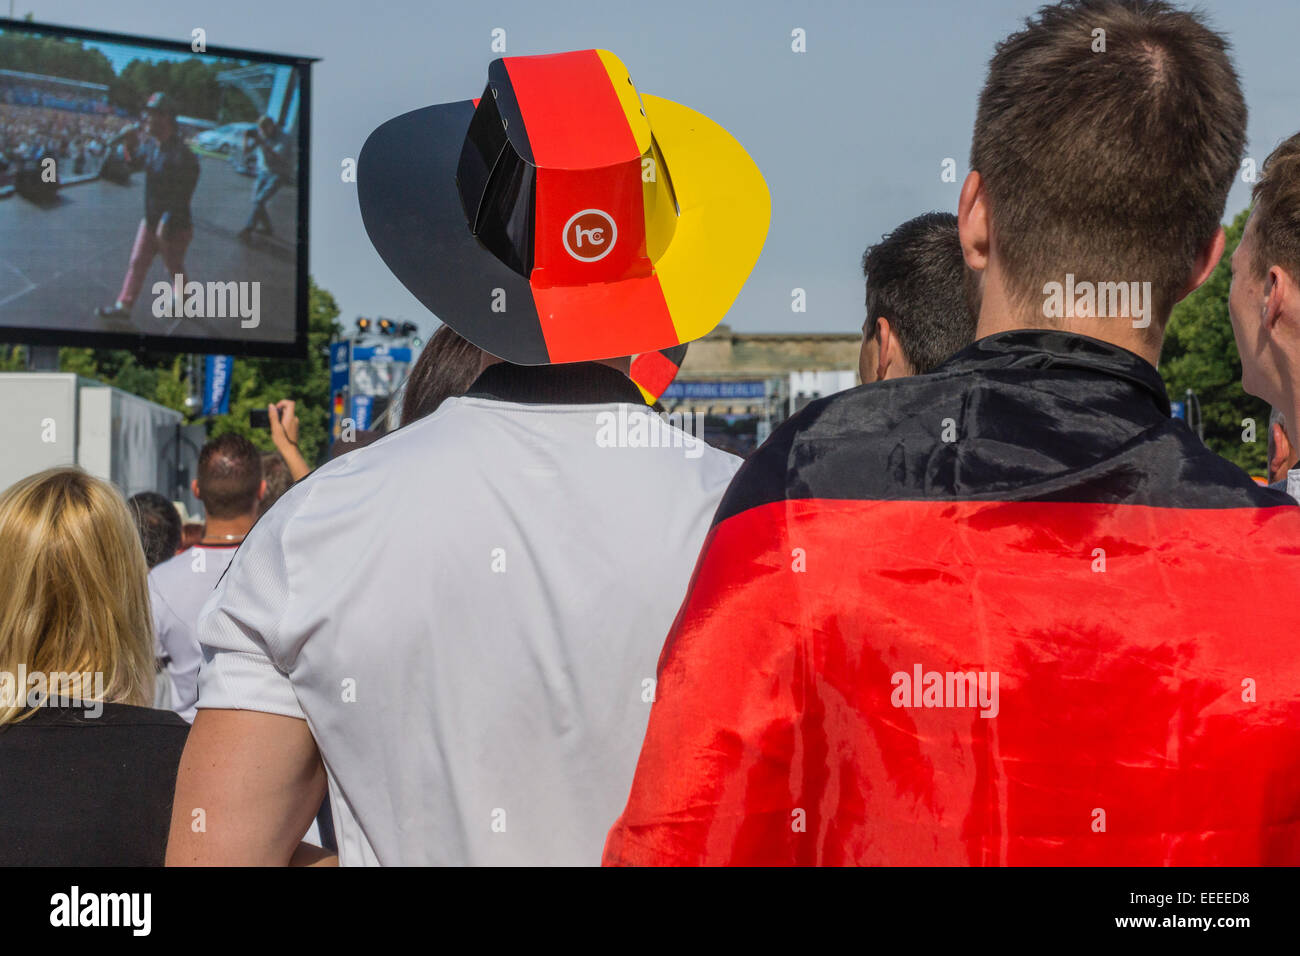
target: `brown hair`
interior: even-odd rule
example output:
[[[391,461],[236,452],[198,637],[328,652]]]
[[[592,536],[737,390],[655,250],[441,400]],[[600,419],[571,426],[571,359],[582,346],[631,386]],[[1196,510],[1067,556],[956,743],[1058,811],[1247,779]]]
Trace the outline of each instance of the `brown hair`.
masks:
[[[115,487],[74,467],[51,469],[20,480],[0,495],[0,672],[13,683],[0,700],[0,726],[23,719],[29,688],[15,686],[18,672],[47,675],[49,694],[146,706],[152,704],[154,677],[154,640],[145,555],[125,501]],[[95,693],[88,694],[83,675],[103,675]]]
[[[885,316],[895,329],[901,349],[916,374],[926,374],[975,340],[976,316],[968,307],[964,286],[966,269],[960,242],[957,218],[950,213],[930,212],[906,221],[865,251],[861,263],[866,282],[867,324],[863,333],[871,338],[878,330],[878,319]]]
[[[1197,257],[1217,230],[1245,145],[1247,111],[1225,39],[1208,28],[1199,14],[1177,10],[1161,0],[1069,0],[1043,8],[996,48],[979,102],[971,150],[971,167],[981,174],[1012,297],[1023,305],[1041,300],[1045,282],[1062,281],[1067,272],[1091,282],[1151,281],[1154,335],[1160,333],[1169,311],[1189,279]]]
[[[151,568],[176,555],[179,549],[182,535],[182,522],[174,505],[162,495],[155,492],[148,491],[137,493],[127,501],[140,536],[148,567]]]
[[[444,324],[434,334],[421,352],[407,380],[401,411],[401,424],[405,425],[433,413],[449,397],[463,394],[478,376],[482,355],[481,350]]]
[[[1251,217],[1254,239],[1251,266],[1257,276],[1262,278],[1273,265],[1281,265],[1295,280],[1300,281],[1300,132],[1278,145],[1264,162],[1260,178],[1253,188],[1252,197],[1255,207]]]
[[[200,453],[197,471],[199,494],[207,517],[222,519],[235,518],[254,512],[262,479],[261,453],[247,438],[229,432],[206,443]]]
[[[258,516],[264,515],[276,501],[294,484],[294,480],[285,461],[278,452],[263,453],[261,458],[263,478],[267,486],[265,494],[258,504]]]

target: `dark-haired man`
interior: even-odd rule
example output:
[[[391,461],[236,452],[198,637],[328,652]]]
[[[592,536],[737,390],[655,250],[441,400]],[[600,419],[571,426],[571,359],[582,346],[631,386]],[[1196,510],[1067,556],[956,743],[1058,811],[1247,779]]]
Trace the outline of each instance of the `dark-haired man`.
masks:
[[[1247,110],[1224,41],[1195,15],[1152,0],[1080,0],[1046,7],[997,47],[978,106],[969,174],[959,198],[960,233],[967,265],[980,274],[977,341],[930,374],[879,383],[812,402],[775,432],[729,486],[660,662],[657,695],[628,803],[606,842],[606,863],[1059,865],[1300,863],[1300,667],[1289,595],[1300,572],[1300,509],[1208,450],[1171,412],[1156,362],[1170,308],[1208,277],[1223,252],[1222,212],[1244,148]]]
[[[863,384],[929,372],[975,339],[975,317],[966,306],[965,268],[956,215],[932,211],[905,222],[864,253],[862,264],[866,285],[866,308],[859,371]]]
[[[1253,189],[1254,207],[1233,257],[1229,309],[1235,340],[1242,361],[1244,390],[1270,403],[1278,413],[1270,423],[1270,481],[1277,482],[1293,497],[1300,497],[1300,474],[1288,436],[1287,423],[1300,422],[1300,314],[1300,132],[1285,140],[1270,154]]]
[[[180,516],[175,506],[163,496],[155,492],[147,491],[134,494],[128,502],[139,533],[147,564],[150,569],[175,555],[180,548],[182,529]]]
[[[206,516],[204,536],[197,544],[151,570],[149,580],[159,652],[172,686],[172,709],[191,723],[195,717],[198,692],[197,681],[202,655],[196,631],[199,611],[228,566],[235,551],[258,517],[258,506],[266,491],[260,452],[246,437],[228,433],[206,443],[200,452],[197,475],[191,484],[194,495],[202,502]]]

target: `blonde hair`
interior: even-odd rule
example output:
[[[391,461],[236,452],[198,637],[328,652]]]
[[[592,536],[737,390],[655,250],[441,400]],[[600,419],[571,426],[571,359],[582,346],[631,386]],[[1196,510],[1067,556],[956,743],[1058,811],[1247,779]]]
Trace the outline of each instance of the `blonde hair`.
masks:
[[[51,697],[65,692],[71,674],[102,674],[101,695],[80,690],[82,699],[151,706],[154,680],[153,627],[143,548],[122,495],[110,484],[74,467],[55,468],[21,479],[0,495],[0,680],[9,680],[17,692],[0,696],[0,727],[25,718],[28,688],[15,686],[21,671],[64,677],[62,687],[48,686]]]

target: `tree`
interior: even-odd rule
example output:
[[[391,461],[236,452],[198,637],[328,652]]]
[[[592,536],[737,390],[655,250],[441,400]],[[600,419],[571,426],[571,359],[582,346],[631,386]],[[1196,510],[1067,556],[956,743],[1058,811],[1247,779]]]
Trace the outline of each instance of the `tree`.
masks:
[[[1231,283],[1229,260],[1241,238],[1250,209],[1241,211],[1226,229],[1225,254],[1207,281],[1174,308],[1164,342],[1160,370],[1171,399],[1180,401],[1189,387],[1198,395],[1204,423],[1204,441],[1209,448],[1253,474],[1262,474],[1265,469],[1269,408],[1266,403],[1245,393],[1241,385],[1242,370],[1228,314],[1228,296]],[[1254,442],[1245,441],[1242,436],[1253,419]]]
[[[216,418],[209,432],[211,437],[230,432],[242,433],[266,451],[275,450],[268,431],[249,427],[249,412],[285,398],[295,400],[300,424],[299,446],[307,462],[315,461],[325,452],[328,442],[330,408],[329,371],[329,343],[342,331],[336,319],[340,311],[331,294],[317,286],[314,281],[309,281],[309,312],[308,351],[306,359],[236,359],[232,373],[230,413]]]

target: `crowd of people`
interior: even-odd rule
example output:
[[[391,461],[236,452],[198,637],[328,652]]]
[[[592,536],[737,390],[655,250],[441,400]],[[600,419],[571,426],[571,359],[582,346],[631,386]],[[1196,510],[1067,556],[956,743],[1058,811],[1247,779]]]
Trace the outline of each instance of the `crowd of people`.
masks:
[[[107,153],[110,140],[127,122],[117,116],[70,112],[56,107],[11,104],[0,102],[0,165],[6,170],[49,156],[61,162],[67,159],[71,175],[92,173]]]
[[[659,428],[615,346],[611,301],[654,326],[635,258],[613,263],[598,297],[581,270],[608,257],[606,222],[580,221],[561,263],[511,201],[547,202],[516,183],[501,194],[467,148],[422,164],[414,126],[407,151],[362,152],[357,186],[368,231],[389,266],[424,302],[427,247],[459,262],[444,322],[408,377],[400,428],[312,469],[297,449],[295,408],[287,399],[267,409],[278,454],[268,461],[247,439],[223,434],[203,447],[193,488],[206,516],[201,539],[182,548],[176,509],[155,495],[132,498],[74,468],[35,474],[0,495],[0,673],[56,674],[43,701],[0,700],[0,758],[24,769],[0,778],[0,862],[227,864],[764,864],[1176,865],[1300,863],[1300,664],[1289,641],[1300,522],[1300,472],[1287,428],[1300,414],[1300,133],[1279,144],[1262,166],[1244,236],[1233,255],[1229,313],[1247,391],[1271,404],[1269,488],[1207,449],[1171,411],[1156,365],[1171,308],[1211,275],[1224,251],[1223,213],[1246,143],[1246,103],[1224,39],[1195,15],[1158,0],[1061,0],[997,46],[979,99],[968,174],[955,213],[923,213],[865,250],[861,386],[808,404],[744,461],[713,447],[597,439],[605,427]],[[592,90],[624,80],[611,55],[584,50],[489,71],[494,96],[446,108],[472,145],[505,156],[511,131],[526,126],[537,166],[563,165],[586,213],[599,213],[614,156],[557,148],[552,113],[525,111],[540,93],[566,101],[611,152],[607,123],[663,151],[685,217],[706,201],[709,176],[733,161],[728,210],[764,200],[719,126],[696,155],[664,102],[646,96],[642,117]],[[486,314],[491,289],[545,260],[547,307]],[[714,325],[742,284],[750,266],[711,287]],[[1044,306],[1048,288],[1067,277],[1080,296],[1065,317]],[[683,329],[682,301],[666,291],[652,300]],[[1150,283],[1146,306],[1115,292],[1131,279]],[[564,361],[521,362],[540,343]],[[417,110],[429,136],[441,118]],[[371,141],[391,146],[392,120]]]

